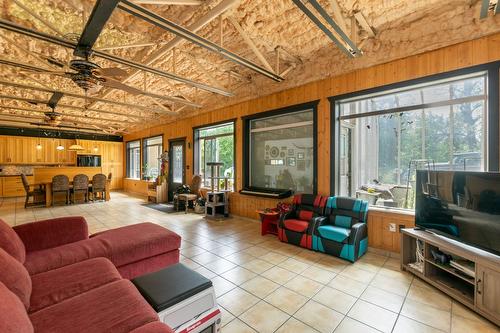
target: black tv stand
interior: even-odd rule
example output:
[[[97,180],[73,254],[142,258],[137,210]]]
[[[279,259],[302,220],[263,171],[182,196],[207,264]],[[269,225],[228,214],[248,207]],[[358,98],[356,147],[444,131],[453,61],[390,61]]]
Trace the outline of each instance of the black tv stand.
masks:
[[[491,253],[429,231],[415,228],[401,230],[401,269],[410,272],[448,295],[496,324],[500,326],[500,257]],[[468,275],[448,264],[442,264],[434,261],[431,252],[433,250],[439,250],[447,254],[469,260],[473,265],[473,276]],[[423,260],[419,266],[414,264],[417,260],[417,242],[423,256]]]

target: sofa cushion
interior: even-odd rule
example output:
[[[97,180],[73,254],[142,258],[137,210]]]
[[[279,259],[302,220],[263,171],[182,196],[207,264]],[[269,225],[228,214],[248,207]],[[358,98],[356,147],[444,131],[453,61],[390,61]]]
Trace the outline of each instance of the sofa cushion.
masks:
[[[326,226],[321,226],[317,229],[321,237],[338,242],[344,242],[349,237],[351,230],[349,229],[344,228],[330,225],[324,225]]]
[[[30,305],[30,297],[32,290],[32,282],[28,272],[24,266],[5,251],[0,248],[0,281],[12,292],[17,296],[24,305],[27,310]]]
[[[18,225],[13,228],[16,233],[22,241],[26,249],[26,252],[36,251],[51,248],[78,241],[88,239],[88,227],[85,218],[81,216],[69,216],[44,220]]]
[[[114,266],[108,259],[102,258],[96,258],[87,260],[74,264],[38,274],[32,276],[33,290],[31,296],[31,305],[28,312],[36,312],[48,306],[61,302],[66,299],[73,297],[90,290],[121,279],[120,275]]]
[[[24,245],[22,241],[12,227],[10,226],[4,221],[0,218],[0,248],[2,248],[10,255],[23,264],[25,262],[26,254],[26,250]]]
[[[0,282],[0,332],[5,333],[33,333],[34,331],[32,323],[31,323],[24,306],[17,296],[8,289],[4,284]]]
[[[302,233],[306,231],[309,225],[309,223],[305,221],[294,219],[289,219],[284,221],[284,225],[286,229],[293,231]]]
[[[140,294],[129,280],[120,280],[100,287],[74,297],[65,300],[59,303],[31,314],[30,318],[37,333],[90,333],[120,333],[129,332],[150,322],[157,321],[158,317],[156,313]]]
[[[91,236],[90,239],[72,243],[50,249],[27,253],[25,265],[30,273],[32,275],[79,262],[90,258],[103,257],[110,259],[114,265],[118,267],[139,261],[151,257],[175,250],[180,247],[180,236],[175,233],[153,223],[142,223],[115,229],[113,229]]]

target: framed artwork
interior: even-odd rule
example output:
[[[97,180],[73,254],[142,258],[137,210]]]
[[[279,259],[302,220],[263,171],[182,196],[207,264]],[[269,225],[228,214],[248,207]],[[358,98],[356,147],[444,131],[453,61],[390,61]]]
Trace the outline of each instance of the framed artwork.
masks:
[[[303,152],[299,152],[298,154],[297,152],[297,159],[302,160],[304,159],[304,153]]]
[[[293,167],[297,166],[296,165],[296,161],[295,157],[288,157],[287,160],[287,165]]]

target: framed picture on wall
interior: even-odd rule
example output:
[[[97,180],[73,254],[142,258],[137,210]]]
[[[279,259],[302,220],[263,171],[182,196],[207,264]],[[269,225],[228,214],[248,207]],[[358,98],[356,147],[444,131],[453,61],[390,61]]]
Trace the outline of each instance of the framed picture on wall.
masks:
[[[295,157],[288,157],[287,160],[287,165],[293,167],[297,166],[296,165],[296,161]]]

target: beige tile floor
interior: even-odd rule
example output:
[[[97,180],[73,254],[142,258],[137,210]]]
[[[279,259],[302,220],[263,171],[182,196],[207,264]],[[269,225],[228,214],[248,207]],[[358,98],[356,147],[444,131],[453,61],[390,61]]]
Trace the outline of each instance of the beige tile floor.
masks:
[[[36,208],[24,209],[23,198],[2,200],[0,204],[0,217],[12,225],[53,217],[73,215],[82,215],[87,219],[91,232],[147,221],[153,222],[175,231],[182,236],[181,261],[213,281],[222,313],[224,333],[264,332],[291,333],[322,332],[326,333],[389,332],[405,333],[420,332],[479,332],[483,333],[500,332],[499,328],[475,314],[432,287],[406,273],[399,272],[399,260],[370,252],[354,264],[326,255],[279,242],[273,235],[261,237],[259,222],[238,218],[231,218],[223,220],[205,220],[201,215],[179,213],[167,214],[142,206],[144,199],[113,191],[111,201],[49,208]]]

